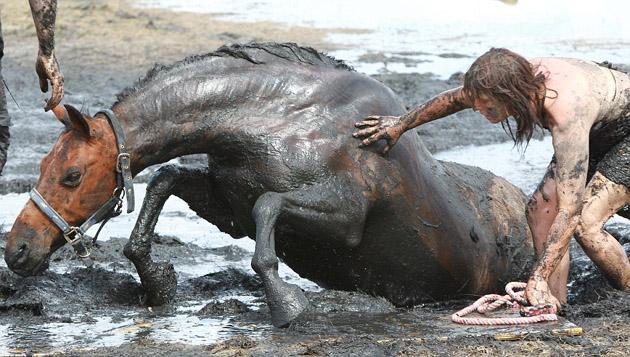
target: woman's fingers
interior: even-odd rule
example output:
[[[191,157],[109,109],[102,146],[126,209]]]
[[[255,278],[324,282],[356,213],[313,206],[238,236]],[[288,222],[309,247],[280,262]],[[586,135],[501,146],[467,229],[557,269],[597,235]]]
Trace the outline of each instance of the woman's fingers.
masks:
[[[378,127],[369,127],[355,132],[354,134],[353,132],[353,137],[358,138],[362,138],[367,137],[379,131]]]
[[[360,147],[368,146],[382,138],[383,135],[382,132],[376,132],[376,133],[367,138],[363,140],[359,146]]]
[[[364,119],[363,121],[355,123],[355,127],[360,128],[362,128],[368,126],[375,126],[379,124],[380,122],[379,117],[372,116]]]

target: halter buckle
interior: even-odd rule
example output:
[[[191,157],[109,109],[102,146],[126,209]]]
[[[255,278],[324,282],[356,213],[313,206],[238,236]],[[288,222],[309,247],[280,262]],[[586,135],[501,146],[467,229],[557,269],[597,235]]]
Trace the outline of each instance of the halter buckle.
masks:
[[[79,227],[74,226],[72,227],[71,227],[65,232],[63,234],[64,237],[68,243],[74,246],[78,241],[79,243],[83,236],[80,232],[80,231]]]
[[[116,168],[117,172],[122,174],[124,168],[125,169],[129,169],[129,166],[130,154],[125,152],[126,153],[119,153],[117,157]]]
[[[76,253],[79,258],[86,258],[90,256],[90,252],[83,243],[82,239],[84,236],[81,232],[80,227],[72,226],[68,230],[62,234],[66,240],[74,249]]]

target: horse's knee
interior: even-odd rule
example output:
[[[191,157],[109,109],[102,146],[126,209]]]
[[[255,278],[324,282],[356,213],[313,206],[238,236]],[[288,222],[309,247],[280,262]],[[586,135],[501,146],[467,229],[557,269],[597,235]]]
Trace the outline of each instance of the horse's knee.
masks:
[[[251,262],[251,266],[256,272],[262,276],[271,269],[277,268],[278,261],[275,253],[271,247],[273,243],[264,243],[269,239],[273,239],[272,234],[276,219],[280,213],[282,206],[282,198],[280,194],[275,192],[266,192],[257,199],[252,210],[252,215],[256,225],[257,234],[256,239],[256,250]]]
[[[125,245],[123,249],[123,253],[125,257],[133,262],[140,260],[146,256],[151,252],[135,243],[130,239]]]
[[[278,264],[278,260],[275,254],[271,250],[267,250],[256,254],[255,253],[251,261],[251,266],[254,271],[261,276],[265,275],[264,273],[269,271],[271,269],[277,268]]]

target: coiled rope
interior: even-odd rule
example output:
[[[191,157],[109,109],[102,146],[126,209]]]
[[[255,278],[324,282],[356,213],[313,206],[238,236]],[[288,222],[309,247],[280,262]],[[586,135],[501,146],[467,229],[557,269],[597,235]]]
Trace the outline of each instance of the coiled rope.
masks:
[[[451,316],[451,320],[455,323],[469,325],[481,325],[485,326],[502,325],[514,325],[553,321],[557,321],[558,317],[553,311],[554,307],[550,305],[538,306],[529,306],[524,294],[527,283],[515,282],[511,282],[506,285],[506,291],[507,295],[489,294],[480,298],[473,304],[455,313]],[[475,311],[481,314],[485,314],[498,308],[503,305],[508,306],[515,310],[519,309],[522,317],[500,317],[496,318],[486,317],[463,317]],[[522,289],[515,292],[514,289]]]

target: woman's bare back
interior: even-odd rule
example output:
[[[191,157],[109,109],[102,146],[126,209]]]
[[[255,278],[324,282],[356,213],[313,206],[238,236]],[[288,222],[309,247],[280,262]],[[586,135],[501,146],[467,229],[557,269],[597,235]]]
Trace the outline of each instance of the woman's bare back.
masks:
[[[577,119],[587,121],[583,124],[591,126],[598,122],[608,122],[623,119],[623,114],[630,109],[630,76],[623,72],[605,67],[594,62],[568,58],[536,58],[529,61],[534,65],[538,65],[540,70],[549,74],[546,82],[547,90],[547,97],[545,103],[545,108],[551,119],[551,125],[562,125],[564,121]],[[577,108],[579,115],[574,115]]]

